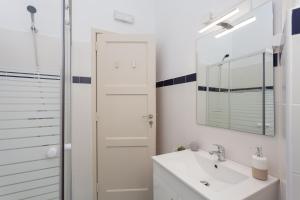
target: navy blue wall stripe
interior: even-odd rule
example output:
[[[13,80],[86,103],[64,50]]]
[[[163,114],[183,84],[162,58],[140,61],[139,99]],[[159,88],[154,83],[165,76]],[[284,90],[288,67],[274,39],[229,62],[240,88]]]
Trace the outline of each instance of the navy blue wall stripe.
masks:
[[[292,35],[300,34],[300,8],[296,8],[298,9],[294,9],[292,15]]]
[[[182,76],[180,77],[174,78],[174,84],[177,84],[186,83],[186,76]]]
[[[73,84],[74,83],[83,84],[91,84],[91,77],[87,77],[77,76],[73,76],[72,79]]]
[[[256,87],[242,88],[238,88],[230,89],[230,90],[226,88],[220,88],[210,87],[202,86],[198,86],[198,91],[205,91],[209,90],[211,92],[223,92],[236,91],[240,91],[255,90],[262,89],[262,87]],[[266,86],[266,90],[267,89],[271,90],[275,88],[272,86]]]
[[[156,85],[157,88],[168,86],[180,84],[191,82],[197,81],[196,80],[196,73],[192,73],[194,74],[190,74],[183,76],[177,77],[175,78],[162,81],[157,82]]]
[[[157,82],[156,85],[157,88],[162,87],[163,87],[163,81],[159,81],[161,82]]]
[[[198,86],[198,91],[206,91],[207,89],[207,87],[205,86]]]
[[[196,79],[196,73],[192,73],[194,74],[190,74],[186,76],[186,82],[192,82],[196,81],[197,77]]]
[[[163,85],[166,86],[174,85],[174,79],[170,79],[163,81]]]

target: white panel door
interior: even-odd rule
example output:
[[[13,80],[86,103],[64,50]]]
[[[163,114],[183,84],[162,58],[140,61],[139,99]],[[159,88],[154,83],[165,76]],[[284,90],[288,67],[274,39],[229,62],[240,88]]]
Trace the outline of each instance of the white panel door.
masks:
[[[98,164],[97,168],[98,172],[98,199],[103,200],[152,200],[152,167],[151,156],[155,155],[156,127],[155,66],[155,43],[151,36],[131,35],[102,34],[97,36],[97,102],[97,152]]]

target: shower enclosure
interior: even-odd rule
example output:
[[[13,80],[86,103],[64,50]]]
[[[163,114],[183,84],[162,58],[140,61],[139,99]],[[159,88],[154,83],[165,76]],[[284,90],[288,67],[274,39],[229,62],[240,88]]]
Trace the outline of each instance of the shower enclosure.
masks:
[[[70,9],[69,3],[62,0],[1,0],[0,5],[0,200],[20,200],[71,199],[71,163],[70,156],[71,152],[70,99],[71,84],[70,55],[71,36]]]

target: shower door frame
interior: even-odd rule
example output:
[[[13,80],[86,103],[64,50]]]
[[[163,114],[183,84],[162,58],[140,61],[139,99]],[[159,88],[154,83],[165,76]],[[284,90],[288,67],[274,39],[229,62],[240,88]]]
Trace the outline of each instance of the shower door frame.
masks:
[[[66,182],[65,177],[67,174],[65,173],[66,161],[65,146],[66,138],[65,138],[68,133],[71,138],[71,87],[72,81],[71,83],[72,78],[71,71],[71,57],[72,35],[72,25],[71,16],[72,0],[62,0],[62,32],[62,60],[61,83],[61,135],[60,158],[61,165],[60,172],[60,200],[72,200],[71,185],[71,160],[69,160],[69,173],[70,178],[68,183]],[[70,191],[66,191],[65,188],[66,184],[70,184],[68,190]]]

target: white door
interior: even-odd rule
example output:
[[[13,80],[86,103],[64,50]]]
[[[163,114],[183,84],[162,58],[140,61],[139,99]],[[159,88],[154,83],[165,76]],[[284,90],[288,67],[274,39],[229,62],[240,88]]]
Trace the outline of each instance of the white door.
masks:
[[[148,36],[133,35],[99,34],[97,38],[97,128],[97,152],[98,164],[97,168],[98,172],[98,200],[152,200],[152,163],[151,158],[155,153],[156,145],[156,121],[155,72],[155,43],[152,37]]]

